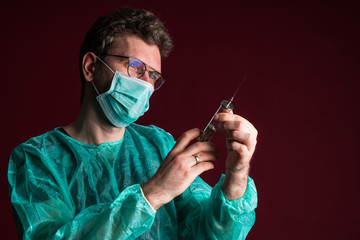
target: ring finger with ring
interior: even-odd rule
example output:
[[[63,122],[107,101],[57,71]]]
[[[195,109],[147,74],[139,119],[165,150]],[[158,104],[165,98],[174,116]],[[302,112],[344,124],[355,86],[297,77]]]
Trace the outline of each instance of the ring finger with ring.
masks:
[[[217,160],[217,156],[213,153],[209,152],[202,152],[191,156],[192,159],[191,162],[194,162],[194,158],[195,160],[195,164],[193,164],[194,166],[202,162],[211,161],[215,161]]]
[[[194,157],[196,161],[195,165],[200,163],[200,159],[196,154]]]

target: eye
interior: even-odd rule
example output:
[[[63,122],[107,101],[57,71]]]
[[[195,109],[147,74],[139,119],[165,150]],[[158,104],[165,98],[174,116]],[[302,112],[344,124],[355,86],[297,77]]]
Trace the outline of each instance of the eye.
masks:
[[[162,85],[165,81],[162,76],[160,76],[155,80],[154,85],[154,90],[158,90]]]
[[[156,80],[158,77],[156,73],[157,72],[150,72],[149,77],[154,80]]]
[[[130,67],[138,68],[142,68],[143,64],[141,61],[135,59],[131,59],[130,57],[129,61],[130,59],[130,64],[129,62]]]

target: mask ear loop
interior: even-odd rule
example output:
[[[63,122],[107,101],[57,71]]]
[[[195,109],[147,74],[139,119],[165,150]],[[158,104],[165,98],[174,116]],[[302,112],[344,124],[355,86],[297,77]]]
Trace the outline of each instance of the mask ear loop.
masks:
[[[100,95],[100,94],[97,89],[93,81],[91,81],[92,84],[97,94]]]
[[[95,57],[102,63],[114,74],[116,73],[101,59],[97,56]],[[98,95],[100,95],[100,94],[95,85],[93,81],[91,81],[92,84],[94,88]]]
[[[115,71],[114,71],[101,59],[97,56],[95,57],[102,63],[114,74],[115,74]]]

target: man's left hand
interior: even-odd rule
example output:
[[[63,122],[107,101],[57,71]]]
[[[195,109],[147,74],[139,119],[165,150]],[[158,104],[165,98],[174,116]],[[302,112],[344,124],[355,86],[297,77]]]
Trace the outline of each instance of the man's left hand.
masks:
[[[246,119],[238,115],[234,114],[231,112],[218,113],[215,118],[220,124],[218,130],[226,132],[228,155],[226,162],[226,175],[222,187],[225,196],[230,200],[237,199],[243,196],[246,190],[251,158],[254,152],[257,141],[257,135],[258,133],[254,126]]]

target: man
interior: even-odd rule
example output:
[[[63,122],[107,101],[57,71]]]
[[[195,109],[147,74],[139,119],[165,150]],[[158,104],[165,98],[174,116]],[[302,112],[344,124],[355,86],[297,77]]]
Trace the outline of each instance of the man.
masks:
[[[125,8],[98,19],[88,32],[82,45],[79,59],[80,73],[83,84],[81,111],[75,122],[33,138],[15,148],[11,155],[9,167],[9,184],[12,204],[19,222],[19,233],[26,239],[176,239],[180,236],[184,239],[244,239],[254,223],[257,200],[255,185],[248,175],[251,158],[255,150],[257,131],[247,120],[231,112],[217,114],[216,119],[220,123],[219,130],[226,131],[229,152],[226,162],[226,173],[212,190],[198,175],[215,167],[217,147],[209,142],[188,143],[200,135],[200,130],[194,129],[187,131],[175,142],[169,133],[154,126],[141,126],[133,123],[148,109],[148,101],[153,91],[159,89],[164,82],[161,72],[161,58],[168,54],[172,45],[171,40],[163,24],[152,14],[146,11]]]

